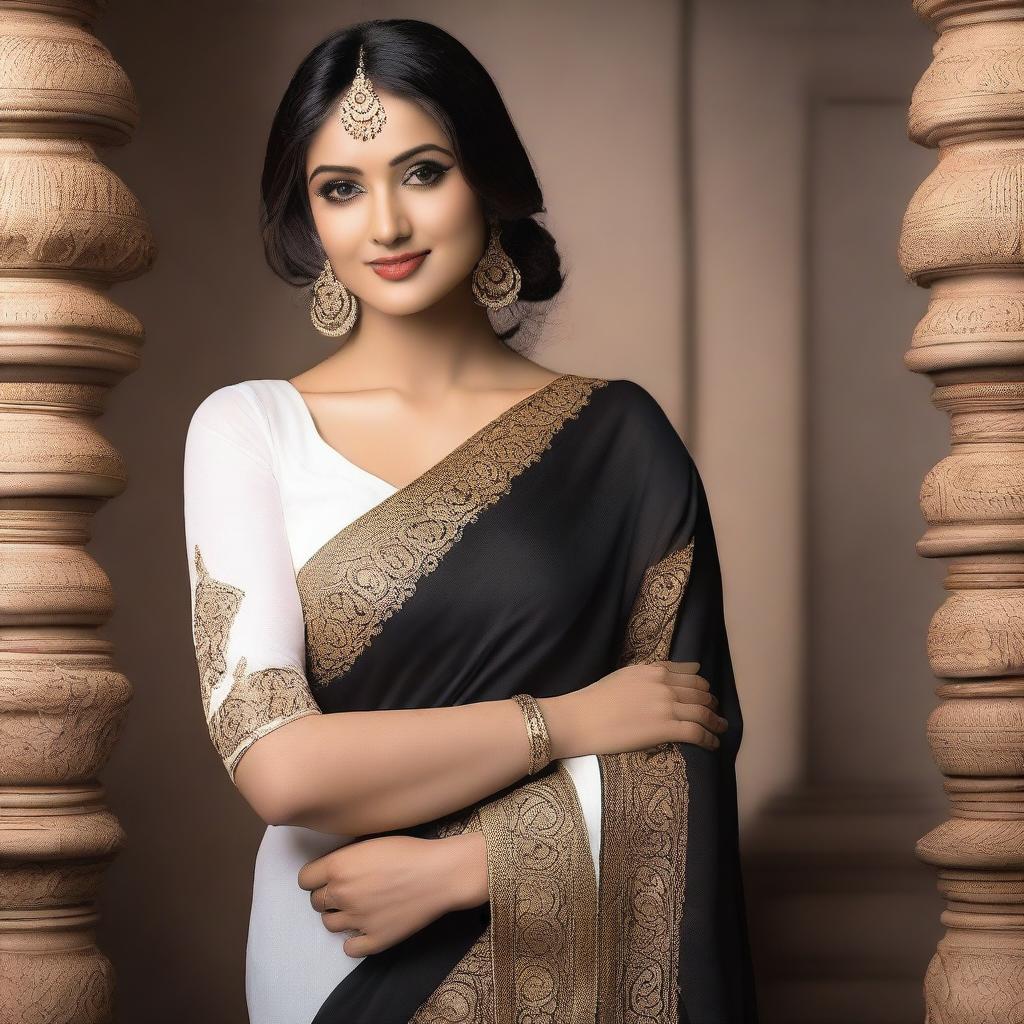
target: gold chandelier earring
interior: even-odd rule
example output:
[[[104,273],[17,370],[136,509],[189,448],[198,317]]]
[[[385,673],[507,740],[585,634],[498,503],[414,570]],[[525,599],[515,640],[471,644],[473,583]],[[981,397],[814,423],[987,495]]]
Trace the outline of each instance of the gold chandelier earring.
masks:
[[[342,335],[350,331],[355,322],[358,311],[358,300],[335,276],[328,257],[313,287],[310,313],[313,325],[322,334],[335,337]]]
[[[521,287],[521,274],[500,243],[500,226],[496,221],[491,223],[490,236],[486,250],[477,264],[472,277],[472,290],[477,303],[495,311],[507,306],[518,298]]]

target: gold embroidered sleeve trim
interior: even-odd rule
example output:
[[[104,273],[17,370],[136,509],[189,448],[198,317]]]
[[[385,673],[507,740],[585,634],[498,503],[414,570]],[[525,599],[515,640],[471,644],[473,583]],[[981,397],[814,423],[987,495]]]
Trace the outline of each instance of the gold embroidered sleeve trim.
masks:
[[[210,576],[197,544],[193,555],[197,578],[193,630],[203,706],[211,739],[232,780],[239,760],[253,742],[283,725],[303,716],[321,713],[308,687],[304,673],[293,667],[271,667],[250,673],[246,671],[246,657],[240,657],[232,673],[232,684],[224,700],[211,712],[213,692],[227,672],[227,650],[230,631],[244,597],[244,590]]]
[[[676,743],[664,743],[645,750],[598,756],[602,786],[602,836],[598,906],[598,1024],[678,1024],[678,1000],[679,941],[684,905],[689,786],[684,757]],[[688,544],[647,569],[629,619],[620,664],[648,663],[668,657],[692,565],[693,539]]]
[[[515,479],[549,449],[554,435],[587,404],[593,391],[610,383],[606,380],[566,374],[506,412],[405,488],[401,488],[341,530],[300,567],[297,577],[306,626],[310,676],[315,684],[325,684],[345,673],[383,628],[383,624],[413,595],[420,580],[437,568],[442,558],[461,538],[466,527],[510,490]]]

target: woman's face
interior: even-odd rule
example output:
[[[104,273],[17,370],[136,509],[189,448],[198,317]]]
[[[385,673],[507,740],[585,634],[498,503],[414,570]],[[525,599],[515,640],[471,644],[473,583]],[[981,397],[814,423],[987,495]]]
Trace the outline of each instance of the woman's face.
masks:
[[[377,137],[365,142],[347,134],[334,107],[311,141],[306,160],[307,188],[315,225],[337,279],[366,304],[391,315],[405,315],[426,309],[468,279],[484,250],[488,230],[479,199],[463,178],[448,141],[438,124],[415,103],[380,89],[379,95],[388,119]],[[370,264],[378,258],[427,251],[429,255],[407,276],[390,278],[379,275]]]

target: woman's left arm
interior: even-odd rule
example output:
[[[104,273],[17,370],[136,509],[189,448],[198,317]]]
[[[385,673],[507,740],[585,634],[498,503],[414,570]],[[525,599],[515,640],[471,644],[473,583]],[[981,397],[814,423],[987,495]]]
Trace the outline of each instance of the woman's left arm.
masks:
[[[233,783],[243,755],[270,734],[302,718],[322,715],[305,676],[304,627],[266,424],[258,407],[243,385],[227,385],[207,396],[193,413],[186,436],[183,465],[183,514],[191,598],[193,636],[203,710],[209,735]],[[274,795],[267,787],[242,793],[265,821],[269,817]]]

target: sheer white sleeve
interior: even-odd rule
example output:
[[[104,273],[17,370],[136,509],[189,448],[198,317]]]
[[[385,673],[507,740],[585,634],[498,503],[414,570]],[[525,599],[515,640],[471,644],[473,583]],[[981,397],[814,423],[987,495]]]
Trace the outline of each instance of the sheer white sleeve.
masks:
[[[320,713],[306,679],[304,624],[265,419],[244,390],[231,384],[211,393],[196,409],[189,424],[184,453],[184,520],[191,592],[193,634],[202,702],[211,739],[233,782],[239,760],[254,741],[296,718]]]

